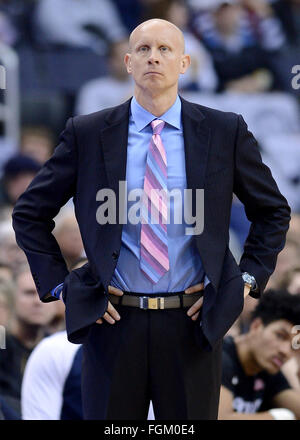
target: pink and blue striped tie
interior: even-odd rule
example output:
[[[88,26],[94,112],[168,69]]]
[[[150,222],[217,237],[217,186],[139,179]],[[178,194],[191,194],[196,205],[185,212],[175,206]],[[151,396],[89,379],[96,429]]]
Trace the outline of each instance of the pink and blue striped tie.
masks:
[[[141,215],[142,219],[141,232],[141,241],[140,268],[147,278],[154,284],[169,270],[168,244],[167,235],[167,161],[165,149],[161,139],[160,134],[165,124],[162,120],[156,119],[151,122],[153,133],[150,143],[147,158],[146,169],[144,181],[144,191],[142,201],[142,210]]]

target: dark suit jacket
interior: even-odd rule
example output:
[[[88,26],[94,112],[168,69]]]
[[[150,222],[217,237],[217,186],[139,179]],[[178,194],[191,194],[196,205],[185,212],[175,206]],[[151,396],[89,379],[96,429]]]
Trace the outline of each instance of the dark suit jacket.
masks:
[[[64,281],[63,295],[66,305],[66,321],[68,337],[71,342],[79,343],[83,342],[91,325],[103,314],[107,307],[107,289],[116,266],[121,244],[122,224],[97,224],[96,213],[99,204],[96,200],[96,192],[103,188],[112,188],[118,196],[118,185],[120,180],[125,180],[126,170],[128,127],[130,100],[122,105],[84,116],[69,119],[60,141],[51,159],[46,163],[16,204],[13,214],[13,223],[18,244],[26,253],[41,301],[49,301],[46,297],[52,288]],[[290,210],[286,201],[279,191],[269,169],[262,163],[257,143],[241,116],[218,111],[182,100],[182,115],[185,149],[187,185],[191,189],[204,188],[204,231],[195,238],[205,271],[211,282],[205,289],[201,320],[196,325],[196,338],[201,346],[213,347],[227,331],[243,309],[243,283],[241,274],[244,270],[254,275],[261,293],[275,267],[277,255],[283,247],[290,218]],[[51,233],[54,227],[53,219],[61,207],[72,197],[74,198],[75,212],[89,263],[69,273],[56,241]],[[233,191],[244,204],[247,216],[252,223],[239,266],[228,248],[230,215]]]

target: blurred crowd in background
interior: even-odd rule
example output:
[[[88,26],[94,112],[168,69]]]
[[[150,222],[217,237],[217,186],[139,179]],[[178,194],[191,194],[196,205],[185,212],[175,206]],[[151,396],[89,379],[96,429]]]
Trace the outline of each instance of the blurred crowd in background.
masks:
[[[21,393],[24,370],[31,352],[45,337],[64,330],[64,305],[60,301],[44,304],[40,302],[24,254],[17,246],[11,223],[11,212],[17,199],[52,153],[69,116],[91,113],[123,102],[133,95],[133,83],[126,71],[123,61],[129,34],[139,23],[150,18],[163,18],[176,24],[184,33],[187,53],[191,55],[192,63],[188,73],[180,78],[180,94],[190,101],[217,109],[241,113],[258,141],[262,156],[292,208],[292,219],[285,249],[280,253],[275,271],[266,288],[284,289],[293,294],[300,294],[300,79],[296,76],[300,69],[300,0],[292,0],[22,0],[0,0],[0,64],[6,69],[5,89],[0,90],[0,325],[5,329],[6,348],[0,347],[0,418],[22,418]],[[86,261],[83,247],[73,210],[73,204],[70,200],[55,219],[54,233],[70,270]],[[250,227],[241,202],[233,199],[230,238],[230,247],[238,262]],[[248,331],[249,315],[256,303],[255,299],[247,298],[244,311],[229,333],[234,335]],[[58,342],[63,357],[68,350]],[[66,362],[61,359],[61,364],[70,366],[74,359]],[[78,347],[73,347],[71,357],[76,355]],[[55,409],[53,417],[59,417],[59,410]],[[300,388],[299,381],[295,380],[294,386]],[[62,402],[61,395],[57,404],[57,409]],[[75,410],[69,418],[78,416]]]

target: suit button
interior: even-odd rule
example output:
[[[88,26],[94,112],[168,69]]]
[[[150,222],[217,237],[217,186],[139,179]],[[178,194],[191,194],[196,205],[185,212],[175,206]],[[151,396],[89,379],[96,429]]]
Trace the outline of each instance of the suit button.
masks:
[[[112,254],[112,256],[113,260],[117,260],[119,255],[120,254],[116,251],[115,250]]]

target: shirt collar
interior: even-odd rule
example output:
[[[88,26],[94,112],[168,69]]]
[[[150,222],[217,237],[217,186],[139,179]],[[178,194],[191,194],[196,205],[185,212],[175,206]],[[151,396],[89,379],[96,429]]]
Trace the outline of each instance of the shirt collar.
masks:
[[[131,114],[138,131],[140,131],[146,127],[153,119],[160,119],[173,126],[178,129],[181,129],[182,125],[181,120],[181,101],[178,95],[177,96],[175,103],[159,118],[155,116],[142,107],[137,101],[135,97],[131,100]]]

